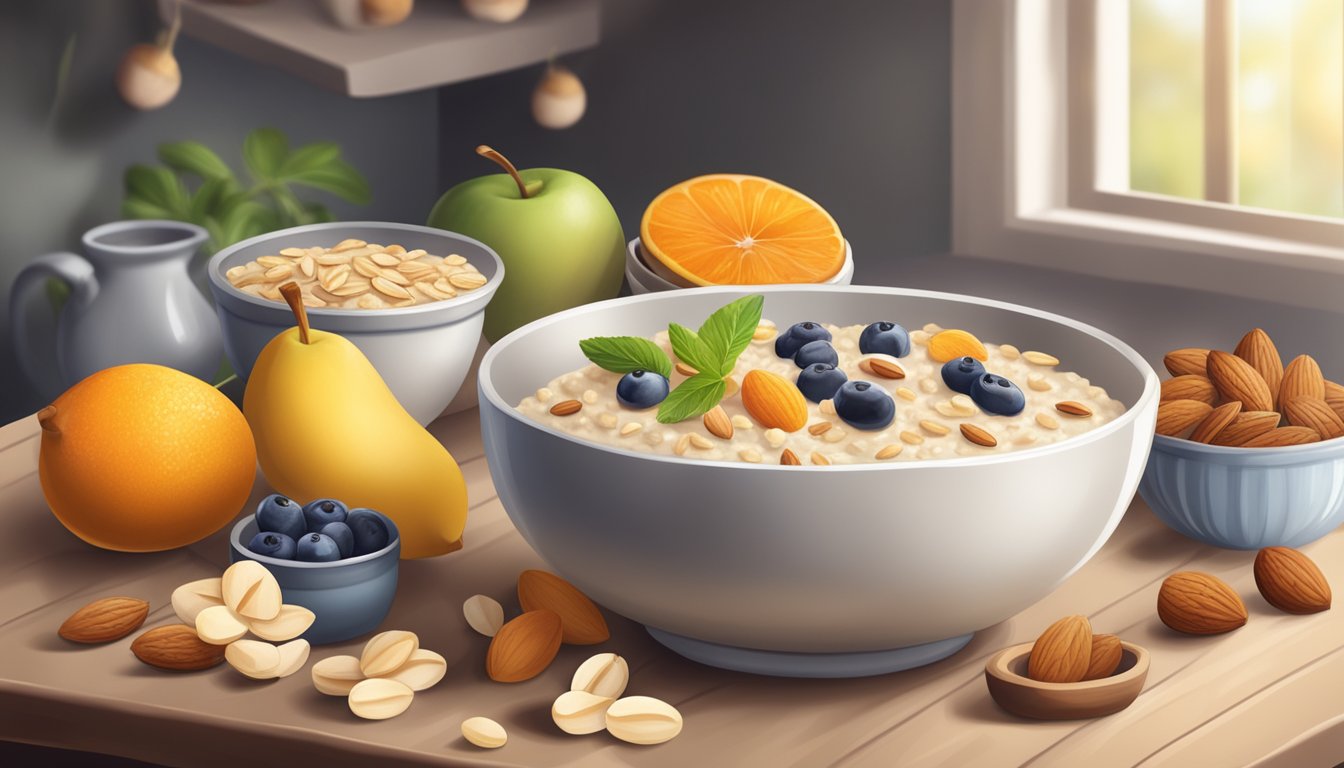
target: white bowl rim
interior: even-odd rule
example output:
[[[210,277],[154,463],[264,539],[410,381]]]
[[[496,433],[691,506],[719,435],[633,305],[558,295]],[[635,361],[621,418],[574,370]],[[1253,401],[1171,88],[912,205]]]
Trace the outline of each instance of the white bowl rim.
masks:
[[[657,462],[758,471],[852,472],[881,470],[892,471],[917,471],[936,467],[948,469],[1009,463],[1068,450],[1103,439],[1135,422],[1141,409],[1158,398],[1160,384],[1156,373],[1141,355],[1118,337],[1071,318],[1021,305],[987,298],[927,290],[860,285],[839,286],[812,284],[779,286],[715,286],[616,298],[569,309],[541,318],[515,330],[491,345],[481,361],[478,377],[478,394],[507,416],[527,426],[584,448]],[[982,306],[1030,315],[1089,335],[1113,348],[1135,367],[1144,380],[1143,390],[1138,399],[1114,420],[1088,432],[1043,446],[1001,453],[934,460],[885,463],[870,462],[827,466],[755,464],[745,462],[699,459],[654,454],[591,442],[532,420],[519,413],[514,405],[505,403],[488,376],[496,357],[514,340],[536,329],[595,309],[641,302],[650,298],[684,295],[685,290],[708,294],[740,295],[810,291],[830,293],[856,293],[927,298],[976,303]]]
[[[233,286],[220,270],[224,260],[238,251],[268,240],[315,232],[327,232],[344,228],[381,229],[392,231],[407,231],[436,236],[449,235],[478,246],[495,262],[495,273],[480,289],[449,299],[400,308],[383,308],[375,310],[338,308],[305,308],[306,314],[315,316],[368,317],[373,312],[378,317],[402,317],[433,313],[491,298],[502,282],[505,272],[504,264],[493,248],[483,242],[456,232],[427,226],[385,221],[335,221],[296,226],[261,234],[222,248],[210,258],[207,267],[208,278],[215,287],[232,298],[257,307],[288,310],[286,305],[246,293]]]

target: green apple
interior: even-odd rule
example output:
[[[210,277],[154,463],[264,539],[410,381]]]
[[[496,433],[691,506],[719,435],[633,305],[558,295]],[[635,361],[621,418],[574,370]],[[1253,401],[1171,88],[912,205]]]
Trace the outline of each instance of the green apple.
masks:
[[[483,176],[459,183],[444,193],[431,212],[427,224],[476,238],[494,249],[505,264],[505,278],[485,312],[484,336],[492,342],[528,322],[565,309],[616,296],[622,281],[625,239],[618,216],[601,190],[584,176],[563,169],[541,168],[517,171],[507,159],[483,145],[476,152],[503,165],[508,173]]]

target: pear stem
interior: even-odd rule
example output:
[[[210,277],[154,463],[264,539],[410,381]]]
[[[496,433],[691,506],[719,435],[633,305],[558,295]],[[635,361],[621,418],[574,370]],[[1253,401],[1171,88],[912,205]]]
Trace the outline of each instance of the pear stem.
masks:
[[[476,149],[477,154],[493,161],[500,165],[511,176],[518,187],[521,198],[526,199],[530,197],[527,187],[513,164],[500,153],[487,145],[481,144]]]
[[[309,323],[303,303],[301,290],[295,282],[291,281],[280,286],[279,290],[291,309],[298,323],[300,340],[304,344],[309,344]]]
[[[54,422],[57,411],[55,405],[48,405],[37,412],[36,416],[39,422],[40,427],[45,431],[52,434],[59,434],[59,430]]]

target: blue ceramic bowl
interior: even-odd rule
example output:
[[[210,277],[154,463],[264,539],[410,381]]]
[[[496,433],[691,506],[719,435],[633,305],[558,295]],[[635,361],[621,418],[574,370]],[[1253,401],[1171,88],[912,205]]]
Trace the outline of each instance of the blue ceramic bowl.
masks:
[[[1256,549],[1268,546],[1298,547],[1320,538],[1344,522],[1344,438],[1297,446],[1265,448],[1221,447],[1157,435],[1138,492],[1161,520],[1182,534],[1214,546],[1237,549]]]
[[[379,551],[360,556],[329,562],[308,562],[278,559],[252,552],[244,546],[258,531],[254,516],[249,515],[234,526],[230,536],[230,563],[248,559],[262,563],[277,579],[286,604],[300,605],[314,612],[316,620],[303,637],[313,644],[342,642],[368,633],[376,629],[389,612],[396,591],[401,545],[398,530],[392,520],[383,515],[391,536],[390,544]]]

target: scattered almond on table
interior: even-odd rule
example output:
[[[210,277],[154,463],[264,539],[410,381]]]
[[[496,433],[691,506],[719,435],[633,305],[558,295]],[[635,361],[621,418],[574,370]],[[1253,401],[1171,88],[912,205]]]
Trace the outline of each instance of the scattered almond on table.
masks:
[[[367,641],[359,656],[341,655],[328,657],[315,663],[310,671],[315,690],[325,695],[346,697],[352,713],[364,719],[381,720],[400,715],[410,707],[416,693],[431,688],[442,680],[447,670],[447,662],[441,654],[420,647],[418,635],[402,630],[389,630],[375,635]]]

